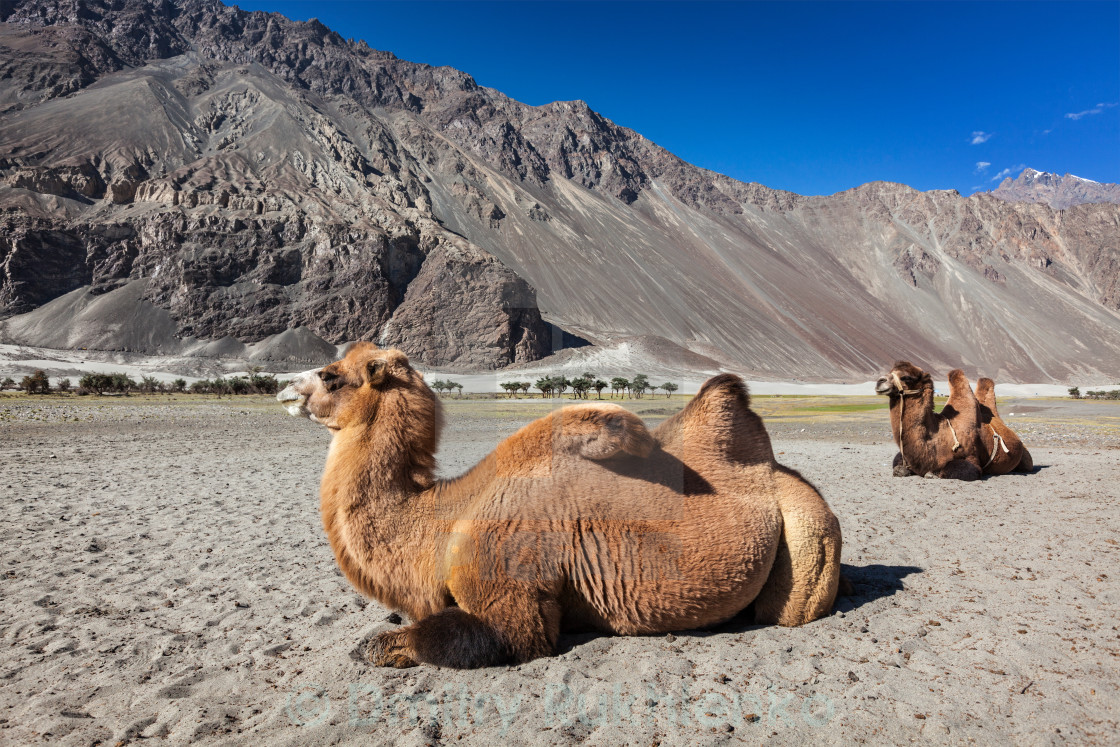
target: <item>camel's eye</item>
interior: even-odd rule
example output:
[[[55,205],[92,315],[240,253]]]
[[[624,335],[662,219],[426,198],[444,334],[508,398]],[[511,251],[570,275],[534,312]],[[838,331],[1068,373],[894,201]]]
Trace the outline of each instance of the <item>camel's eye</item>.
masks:
[[[319,376],[328,392],[333,392],[343,387],[346,383],[346,379],[337,372],[325,370],[319,372]]]
[[[337,372],[324,370],[319,373],[320,378],[323,382],[328,391],[334,391],[343,386],[344,380]]]

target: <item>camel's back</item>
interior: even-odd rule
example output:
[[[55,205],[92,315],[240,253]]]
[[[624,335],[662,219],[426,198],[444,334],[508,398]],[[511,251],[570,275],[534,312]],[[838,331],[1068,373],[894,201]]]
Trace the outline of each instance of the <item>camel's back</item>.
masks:
[[[556,445],[556,431],[565,432],[556,422],[536,422],[509,439],[473,471],[449,487],[468,492],[467,500],[449,502],[464,507],[451,530],[454,537],[470,537],[477,561],[469,572],[513,575],[514,581],[547,586],[553,580],[562,584],[571,621],[620,633],[640,633],[708,625],[727,619],[748,605],[764,584],[780,541],[782,521],[775,493],[772,464],[767,460],[743,460],[731,466],[695,465],[657,446],[645,457],[622,451],[607,459],[590,459],[569,444]],[[686,458],[695,444],[678,439]]]
[[[584,460],[579,469],[562,460],[549,475],[496,475],[453,529],[453,535],[471,537],[479,572],[544,589],[559,583],[570,624],[626,634],[637,634],[710,625],[730,618],[752,601],[766,581],[781,538],[782,521],[771,474],[758,475],[753,494],[746,481],[731,492],[716,484],[659,448],[647,458],[628,456],[597,462]]]

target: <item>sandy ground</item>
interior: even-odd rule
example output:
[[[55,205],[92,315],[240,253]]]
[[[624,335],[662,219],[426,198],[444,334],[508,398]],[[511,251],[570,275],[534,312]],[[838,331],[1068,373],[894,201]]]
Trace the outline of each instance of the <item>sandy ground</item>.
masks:
[[[157,736],[172,742],[291,744],[382,743],[716,744],[729,741],[848,742],[1114,743],[1120,719],[1120,487],[1120,403],[1033,400],[1003,401],[1000,408],[1032,449],[1038,472],[970,483],[891,477],[887,414],[877,399],[756,398],[783,461],[812,479],[832,505],[843,525],[845,572],[856,594],[839,600],[835,614],[800,628],[757,627],[734,621],[715,630],[642,638],[565,636],[558,656],[517,667],[463,672],[424,667],[401,671],[374,669],[351,656],[359,640],[393,626],[389,611],[358,596],[337,571],[319,523],[316,492],[329,436],[265,399],[0,398],[0,549],[0,743],[116,744]],[[450,401],[440,463],[446,475],[461,471],[519,425],[549,409],[546,403]],[[628,402],[653,422],[681,406],[680,399]]]

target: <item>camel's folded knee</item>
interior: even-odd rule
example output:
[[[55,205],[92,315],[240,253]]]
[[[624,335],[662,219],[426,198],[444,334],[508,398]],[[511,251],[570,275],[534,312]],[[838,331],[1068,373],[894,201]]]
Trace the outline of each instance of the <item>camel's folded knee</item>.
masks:
[[[839,521],[819,493],[798,476],[784,471],[776,474],[783,522],[780,544],[767,581],[754,603],[756,622],[792,626],[802,625],[829,614],[834,604],[840,585],[842,535]]]

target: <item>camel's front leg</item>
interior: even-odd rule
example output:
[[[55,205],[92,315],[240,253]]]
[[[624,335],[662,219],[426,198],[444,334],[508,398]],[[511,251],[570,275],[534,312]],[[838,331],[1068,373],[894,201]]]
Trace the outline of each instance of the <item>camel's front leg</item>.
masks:
[[[554,653],[555,635],[551,641],[541,628],[539,617],[534,621],[531,614],[520,614],[521,619],[506,619],[500,627],[458,608],[449,608],[402,629],[379,634],[370,643],[366,653],[367,660],[378,666],[405,668],[422,663],[463,669],[525,662]]]
[[[411,625],[395,630],[381,633],[371,640],[364,657],[375,666],[402,668],[417,666],[420,662],[456,668],[473,668],[503,664],[513,659],[499,631],[479,618],[457,608],[448,608]]]

